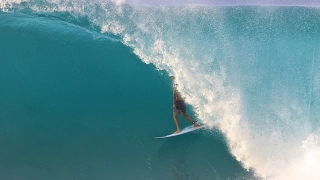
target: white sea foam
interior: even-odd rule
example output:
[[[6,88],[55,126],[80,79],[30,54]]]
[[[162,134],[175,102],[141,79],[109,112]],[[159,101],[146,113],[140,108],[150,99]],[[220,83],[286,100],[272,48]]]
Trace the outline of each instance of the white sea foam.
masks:
[[[13,7],[15,6],[13,5],[19,4],[23,2],[27,2],[30,0],[0,0],[0,9],[5,12],[9,11],[7,10]]]

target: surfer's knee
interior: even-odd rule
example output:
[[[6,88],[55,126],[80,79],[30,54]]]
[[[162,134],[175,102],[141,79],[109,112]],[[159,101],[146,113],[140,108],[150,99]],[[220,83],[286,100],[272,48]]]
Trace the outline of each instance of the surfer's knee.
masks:
[[[186,113],[182,112],[181,114],[184,118],[189,117]]]

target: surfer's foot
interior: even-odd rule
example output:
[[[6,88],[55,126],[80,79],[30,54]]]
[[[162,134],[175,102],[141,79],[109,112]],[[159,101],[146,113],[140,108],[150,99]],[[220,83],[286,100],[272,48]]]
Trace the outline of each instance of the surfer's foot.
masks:
[[[199,125],[198,124],[194,122],[193,125],[194,123],[194,127],[199,127]]]
[[[176,131],[172,134],[176,134],[181,132],[180,128],[179,130]]]

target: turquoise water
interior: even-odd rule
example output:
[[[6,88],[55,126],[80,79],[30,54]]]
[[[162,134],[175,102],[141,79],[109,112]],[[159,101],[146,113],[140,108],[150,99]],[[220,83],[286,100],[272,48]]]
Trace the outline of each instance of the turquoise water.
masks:
[[[164,135],[175,131],[172,115],[172,98],[170,82],[168,76],[165,72],[157,71],[154,66],[144,64],[130,49],[119,42],[102,36],[97,39],[91,34],[75,27],[71,27],[60,21],[43,18],[34,19],[34,17],[22,14],[9,14],[1,13],[1,51],[1,81],[3,85],[1,89],[1,155],[1,178],[6,179],[186,179],[205,178],[209,179],[217,176],[215,171],[220,170],[220,177],[235,177],[239,174],[247,174],[229,154],[223,141],[216,140],[219,135],[213,136],[207,133],[201,134],[194,133],[180,138],[161,141],[153,139],[155,136]],[[224,165],[213,163],[222,160]],[[202,165],[195,159],[201,159]],[[188,125],[182,121],[182,125]]]
[[[99,1],[25,1],[14,4],[10,1],[0,1],[0,94],[0,179],[213,179],[317,179],[320,175],[320,123],[320,40],[320,10],[312,7],[260,7],[250,6],[224,7],[202,6],[147,6]],[[176,131],[172,116],[172,96],[170,75],[176,76],[180,90],[186,99],[188,114],[199,122],[209,125],[207,129],[173,138],[162,140],[153,138]],[[181,126],[188,126],[188,122],[180,117]]]

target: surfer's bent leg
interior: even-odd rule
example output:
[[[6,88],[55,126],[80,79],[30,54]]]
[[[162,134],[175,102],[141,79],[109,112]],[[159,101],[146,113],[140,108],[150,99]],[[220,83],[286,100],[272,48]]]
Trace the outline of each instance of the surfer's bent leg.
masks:
[[[190,117],[184,112],[181,113],[184,118],[191,122],[194,126],[194,127],[198,127],[199,125]]]

